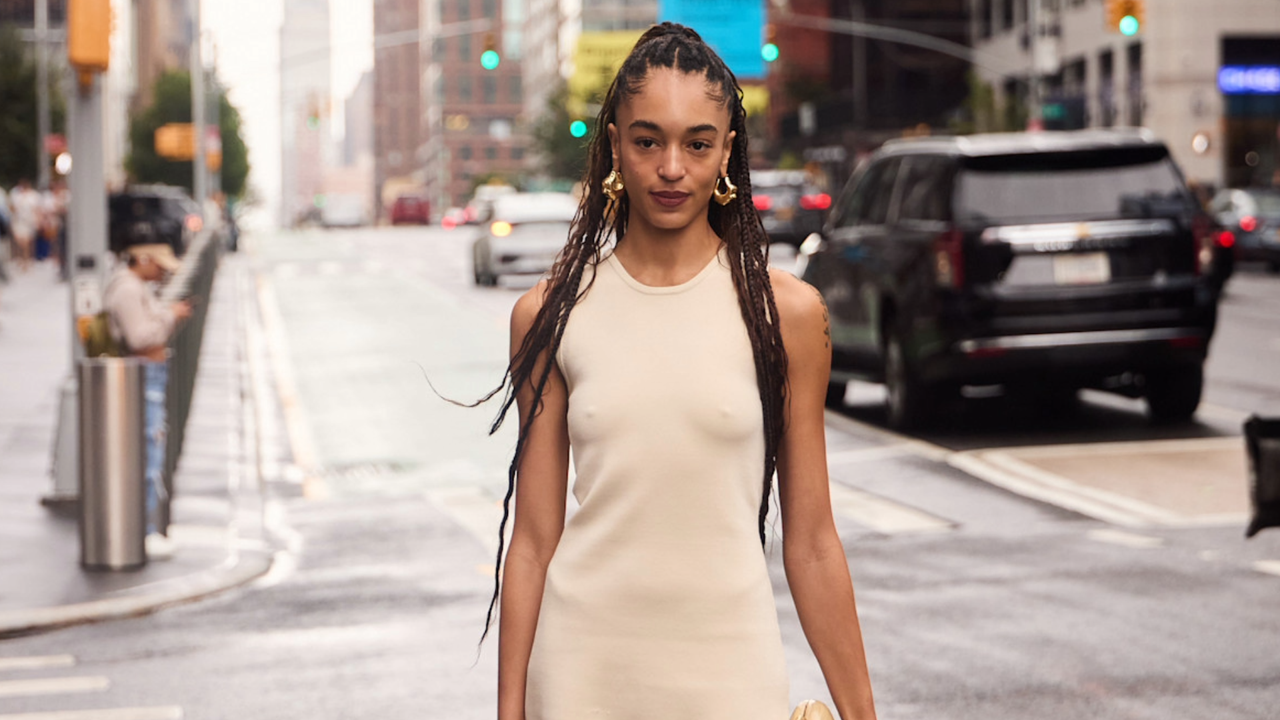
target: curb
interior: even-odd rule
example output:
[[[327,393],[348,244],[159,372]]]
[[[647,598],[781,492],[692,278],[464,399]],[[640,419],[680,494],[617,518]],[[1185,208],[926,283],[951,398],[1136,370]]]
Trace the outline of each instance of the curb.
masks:
[[[265,551],[241,552],[217,567],[153,584],[147,593],[130,595],[59,606],[0,612],[0,640],[71,626],[147,615],[164,608],[196,601],[243,585],[267,573],[272,565],[273,556]]]

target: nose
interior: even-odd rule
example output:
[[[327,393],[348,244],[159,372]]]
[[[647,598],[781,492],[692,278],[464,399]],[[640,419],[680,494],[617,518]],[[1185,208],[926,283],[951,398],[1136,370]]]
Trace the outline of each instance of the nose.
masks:
[[[665,150],[662,156],[658,171],[659,176],[664,180],[669,181],[677,181],[683,178],[685,171],[681,149],[678,144],[671,144]]]

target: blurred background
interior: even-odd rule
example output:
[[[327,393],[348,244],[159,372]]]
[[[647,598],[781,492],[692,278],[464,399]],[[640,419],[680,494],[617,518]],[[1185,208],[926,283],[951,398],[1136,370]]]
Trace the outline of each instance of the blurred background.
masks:
[[[725,59],[741,83],[750,136],[751,192],[775,267],[814,284],[829,305],[834,359],[825,415],[833,507],[854,575],[881,718],[1273,718],[1280,655],[1280,521],[1280,423],[1280,336],[1280,1],[1252,0],[0,0],[0,719],[45,720],[416,716],[493,717],[497,643],[477,646],[489,597],[514,430],[488,431],[496,405],[464,410],[503,379],[511,306],[552,265],[572,222],[602,94],[641,32],[664,19],[692,25]],[[161,530],[172,545],[161,558],[129,530],[138,508],[93,503],[87,482],[141,441],[124,406],[91,414],[79,373],[98,359],[92,340],[109,281],[138,245],[167,245],[182,267],[153,286],[160,301],[188,304],[192,316],[170,338]],[[827,693],[786,590],[777,519],[768,554],[796,701]],[[109,527],[139,554],[128,570],[92,568],[85,527]],[[141,488],[138,473],[111,471],[120,487]]]

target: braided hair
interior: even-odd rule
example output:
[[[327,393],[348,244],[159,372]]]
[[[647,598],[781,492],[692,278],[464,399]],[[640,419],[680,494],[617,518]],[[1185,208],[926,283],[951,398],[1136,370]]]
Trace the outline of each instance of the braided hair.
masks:
[[[533,388],[534,407],[521,424],[508,475],[495,569],[494,591],[486,618],[485,636],[491,626],[499,596],[506,526],[517,479],[517,470],[534,417],[541,409],[541,402],[570,313],[594,282],[594,271],[583,285],[585,269],[599,265],[610,237],[623,242],[628,225],[629,201],[625,193],[610,201],[601,185],[613,168],[608,126],[615,121],[619,104],[640,93],[649,70],[659,68],[704,76],[714,95],[730,112],[730,130],[735,131],[727,174],[738,189],[737,200],[725,206],[709,203],[708,222],[727,247],[727,254],[741,312],[752,347],[764,421],[765,452],[758,525],[762,546],[766,539],[765,526],[780,441],[783,433],[787,364],[766,257],[767,236],[752,201],[748,161],[746,116],[740,87],[730,69],[693,29],[666,21],[645,31],[623,63],[605,95],[590,144],[584,195],[570,229],[569,238],[548,275],[541,308],[508,367],[503,383],[480,402],[506,390],[491,432],[497,432],[515,401],[518,390],[527,384]]]

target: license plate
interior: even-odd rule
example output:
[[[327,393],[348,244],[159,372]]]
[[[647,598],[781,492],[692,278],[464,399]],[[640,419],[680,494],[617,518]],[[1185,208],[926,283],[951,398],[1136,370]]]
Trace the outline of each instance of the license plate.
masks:
[[[789,207],[782,207],[775,212],[775,216],[782,221],[790,221],[794,216],[795,212],[793,208]]]
[[[1105,283],[1111,280],[1109,258],[1106,253],[1088,253],[1086,254],[1067,254],[1054,256],[1054,280],[1057,285],[1076,285]]]

